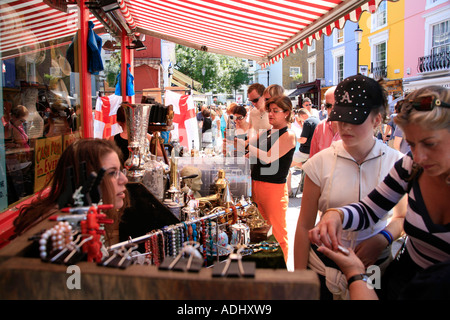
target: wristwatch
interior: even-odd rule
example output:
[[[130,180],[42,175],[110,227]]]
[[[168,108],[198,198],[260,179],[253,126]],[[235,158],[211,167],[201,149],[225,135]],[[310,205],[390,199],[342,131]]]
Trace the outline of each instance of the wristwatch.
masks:
[[[348,286],[349,287],[351,283],[352,283],[356,281],[361,280],[367,283],[368,284],[372,285],[371,279],[369,278],[367,274],[358,274],[351,277],[347,280]]]

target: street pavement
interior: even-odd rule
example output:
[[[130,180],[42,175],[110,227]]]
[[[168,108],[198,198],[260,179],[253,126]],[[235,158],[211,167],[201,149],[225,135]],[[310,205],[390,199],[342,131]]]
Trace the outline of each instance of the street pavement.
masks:
[[[293,252],[295,232],[299,215],[302,196],[302,194],[299,190],[296,197],[289,197],[289,206],[286,215],[286,221],[288,232],[288,247],[289,252],[287,262],[287,270],[293,271]],[[301,174],[296,174],[298,175],[293,174],[291,178],[291,184],[294,195],[299,184],[301,178]]]

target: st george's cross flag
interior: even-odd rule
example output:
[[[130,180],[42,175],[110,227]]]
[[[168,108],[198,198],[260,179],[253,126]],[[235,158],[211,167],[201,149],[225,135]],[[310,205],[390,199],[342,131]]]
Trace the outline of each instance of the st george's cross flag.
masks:
[[[98,97],[96,103],[95,109],[94,126],[94,138],[108,138],[122,132],[122,128],[117,122],[116,117],[117,111],[121,104],[122,100],[122,96],[115,95],[106,96]]]
[[[177,138],[181,146],[187,147],[189,151],[192,147],[192,141],[194,141],[194,145],[197,150],[199,150],[199,129],[197,121],[195,104],[191,95],[182,95],[168,89],[165,93],[165,100],[164,104],[167,106],[172,105],[174,113],[173,123],[174,129],[171,131],[172,135],[172,139]]]

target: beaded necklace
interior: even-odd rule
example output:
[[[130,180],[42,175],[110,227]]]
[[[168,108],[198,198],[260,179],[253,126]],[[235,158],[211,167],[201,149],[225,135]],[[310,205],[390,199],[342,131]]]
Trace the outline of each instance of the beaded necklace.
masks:
[[[203,250],[202,250],[205,267],[207,264],[206,245],[206,226],[205,219],[202,219],[201,226],[201,230],[202,242]]]

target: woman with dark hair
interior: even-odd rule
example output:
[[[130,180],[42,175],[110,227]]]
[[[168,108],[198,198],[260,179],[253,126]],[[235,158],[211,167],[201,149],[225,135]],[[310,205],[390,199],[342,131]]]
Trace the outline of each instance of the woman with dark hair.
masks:
[[[246,119],[247,119],[247,111],[244,106],[238,105],[233,109],[233,115],[236,126],[235,134],[237,139],[247,140],[248,138],[248,134],[250,126]],[[246,154],[244,149],[240,150],[238,149],[237,144],[238,143],[235,143],[234,148],[234,156],[236,157],[240,157]]]
[[[236,124],[236,136],[238,139],[242,139],[246,140],[249,128],[249,124],[247,121],[247,111],[244,106],[239,105],[234,108],[233,113]]]
[[[288,255],[287,228],[286,227],[286,213],[289,201],[287,183],[287,177],[295,148],[295,133],[287,128],[291,121],[292,109],[291,100],[286,96],[279,96],[269,99],[266,103],[266,110],[268,114],[271,129],[262,132],[246,141],[237,138],[238,148],[247,149],[248,151],[247,157],[254,158],[251,162],[252,194],[252,199],[256,203],[261,214],[273,228],[273,234],[282,249],[286,262]]]
[[[121,151],[121,162],[123,166],[125,162],[129,157],[128,140],[128,133],[125,110],[123,106],[120,106],[117,111],[116,120],[119,125],[123,131],[113,136],[109,137],[109,140],[114,141]],[[146,135],[149,143],[151,142],[152,137],[148,132]],[[158,156],[162,155],[160,146],[158,143]]]
[[[113,236],[113,229],[118,226],[120,209],[124,208],[127,201],[127,194],[126,185],[129,181],[122,171],[122,168],[120,160],[121,152],[113,142],[102,139],[83,139],[73,143],[66,148],[62,154],[57,164],[54,174],[40,192],[36,200],[29,205],[23,207],[14,222],[16,235],[20,235],[34,225],[54,214],[59,212],[58,202],[67,187],[72,183],[67,175],[67,167],[73,167],[73,173],[74,185],[78,188],[81,184],[80,178],[81,174],[82,162],[86,164],[86,173],[97,172],[104,168],[105,173],[100,184],[101,195],[103,204],[113,204],[113,208],[105,212],[109,218],[114,219],[115,225],[107,226],[107,237],[110,241]],[[49,192],[44,192],[49,186],[50,188]]]
[[[211,112],[209,108],[206,108],[201,111],[202,117],[203,115],[202,126],[202,148],[212,148],[213,146],[213,140],[212,125]]]

